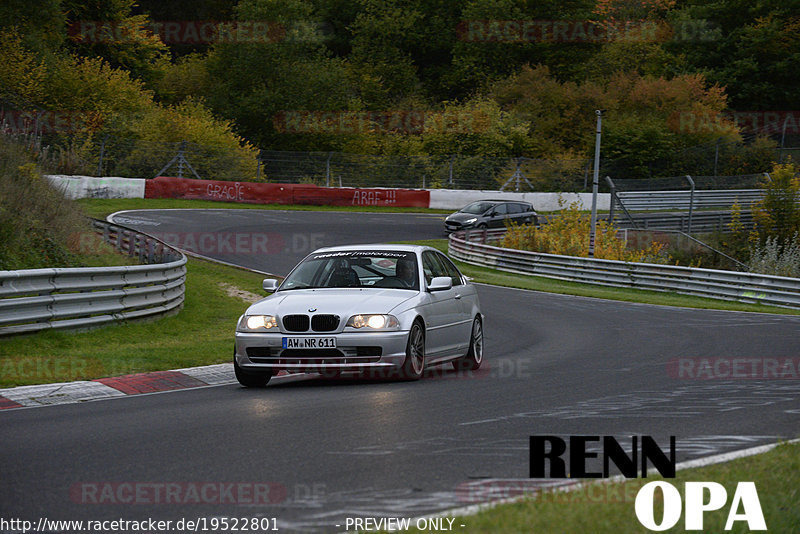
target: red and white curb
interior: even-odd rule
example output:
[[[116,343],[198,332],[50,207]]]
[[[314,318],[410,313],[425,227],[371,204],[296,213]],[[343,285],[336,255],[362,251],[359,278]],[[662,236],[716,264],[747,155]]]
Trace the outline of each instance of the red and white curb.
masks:
[[[0,390],[0,410],[57,405],[144,394],[156,393],[202,387],[217,386],[237,383],[232,364],[226,363],[192,368],[142,373],[83,381],[14,387]],[[302,375],[289,375],[282,372],[273,379],[284,380]]]

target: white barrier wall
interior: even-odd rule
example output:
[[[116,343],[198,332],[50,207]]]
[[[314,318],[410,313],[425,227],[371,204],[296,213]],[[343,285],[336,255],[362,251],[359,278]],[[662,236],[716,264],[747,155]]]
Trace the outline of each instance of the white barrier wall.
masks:
[[[443,209],[459,209],[474,201],[491,199],[504,200],[520,200],[530,202],[536,211],[557,211],[561,209],[559,205],[559,198],[563,198],[567,206],[576,201],[580,203],[583,209],[591,209],[592,193],[551,193],[533,192],[523,193],[483,190],[458,190],[430,189],[430,208]],[[597,210],[610,210],[610,193],[599,193],[597,200]]]
[[[443,209],[459,209],[474,201],[487,199],[520,200],[530,202],[538,212],[556,211],[560,209],[559,198],[563,198],[567,205],[576,201],[580,203],[583,209],[591,209],[591,193],[552,193],[532,192],[522,193],[485,190],[464,190],[430,189],[430,208]],[[125,198],[144,198],[146,179],[134,178],[47,175],[46,178],[56,187],[63,190],[69,198],[98,198],[102,199]],[[610,194],[601,192],[598,196],[598,210],[608,210],[610,206]]]
[[[67,197],[72,199],[85,198],[113,199],[120,198],[144,198],[145,190],[145,179],[135,178],[102,177],[53,175],[45,175],[53,186],[63,191]]]

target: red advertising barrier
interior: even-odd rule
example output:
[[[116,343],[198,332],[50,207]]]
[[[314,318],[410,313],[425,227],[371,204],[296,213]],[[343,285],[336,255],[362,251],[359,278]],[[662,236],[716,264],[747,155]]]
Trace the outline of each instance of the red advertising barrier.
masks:
[[[263,204],[286,204],[348,206],[370,206],[429,207],[430,199],[429,191],[422,190],[365,188],[329,188],[303,184],[283,184],[202,180],[160,176],[145,182],[145,198],[176,198]]]

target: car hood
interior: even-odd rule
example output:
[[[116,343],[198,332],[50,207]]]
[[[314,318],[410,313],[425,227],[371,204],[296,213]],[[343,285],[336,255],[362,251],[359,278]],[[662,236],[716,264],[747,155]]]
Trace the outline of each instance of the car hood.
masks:
[[[468,213],[458,212],[450,215],[445,219],[448,221],[458,222],[462,223],[467,220],[473,218],[479,218],[481,215],[470,214]]]
[[[418,291],[412,290],[368,288],[358,288],[334,289],[303,289],[278,292],[253,305],[247,310],[246,315],[263,314],[282,316],[290,314],[334,314],[344,317],[359,314],[378,313],[385,314],[390,312],[399,305],[418,295]],[[315,308],[313,312],[308,311]]]

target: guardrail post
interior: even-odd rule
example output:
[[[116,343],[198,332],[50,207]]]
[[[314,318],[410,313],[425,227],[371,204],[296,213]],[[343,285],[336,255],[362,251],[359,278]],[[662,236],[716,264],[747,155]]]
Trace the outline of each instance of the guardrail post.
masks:
[[[606,179],[612,189],[612,196],[611,200],[612,206],[616,198],[616,200],[629,220],[634,229],[639,229],[638,224],[627,209],[624,204],[619,197],[616,192],[616,188],[614,182],[607,175]],[[647,219],[645,219],[645,228],[647,228]],[[611,220],[608,222],[612,222]]]
[[[690,175],[686,175],[686,179],[687,179],[690,185],[690,198],[689,205],[688,224],[687,233],[691,235],[692,223],[693,207],[694,201],[695,183]]]
[[[606,176],[605,178],[610,188],[611,193],[610,194],[610,207],[608,219],[608,223],[613,223],[615,212],[616,193],[616,189],[615,185],[610,176]]]

